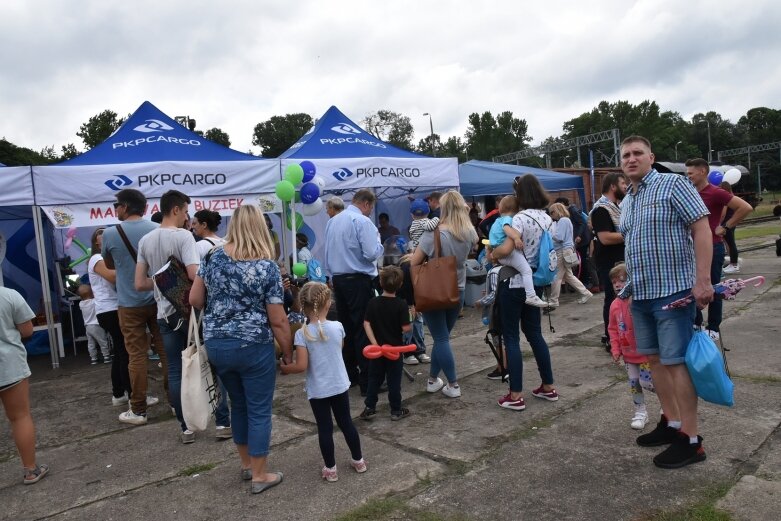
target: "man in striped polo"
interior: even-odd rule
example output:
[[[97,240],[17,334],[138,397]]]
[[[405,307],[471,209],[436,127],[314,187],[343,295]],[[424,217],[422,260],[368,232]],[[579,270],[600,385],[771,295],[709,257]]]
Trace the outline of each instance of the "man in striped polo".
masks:
[[[698,434],[697,396],[685,363],[686,350],[693,335],[695,309],[707,306],[713,297],[710,275],[712,240],[707,218],[708,211],[696,190],[684,175],[659,173],[653,167],[654,158],[649,140],[640,136],[630,136],[623,141],[621,148],[622,169],[632,183],[621,205],[620,231],[625,240],[625,258],[633,300],[631,306],[638,352],[649,357],[654,384],[663,409],[662,417],[654,431],[637,437],[637,443],[642,446],[670,446],[652,459],[655,465],[662,468],[678,468],[706,459],[701,438]],[[691,293],[697,301],[685,307],[662,311],[664,306]]]

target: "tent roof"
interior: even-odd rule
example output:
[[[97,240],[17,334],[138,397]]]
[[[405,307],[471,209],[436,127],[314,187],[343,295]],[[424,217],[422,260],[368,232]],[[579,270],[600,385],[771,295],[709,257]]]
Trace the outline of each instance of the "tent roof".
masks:
[[[281,154],[280,158],[320,159],[331,158],[405,157],[414,158],[429,157],[406,151],[384,142],[362,129],[346,116],[336,106],[331,106],[312,128],[287,150]]]
[[[57,166],[74,166],[143,163],[170,161],[246,161],[262,159],[251,155],[242,153],[212,142],[189,130],[169,117],[148,101],[145,101],[128,119],[119,129],[101,144],[70,160],[58,164]]]
[[[545,189],[549,191],[572,190],[584,190],[582,177],[547,170],[523,166],[483,161],[472,160],[459,165],[460,193],[464,196],[482,196],[506,194],[512,192],[512,183],[515,177],[527,174],[531,174],[538,178]]]

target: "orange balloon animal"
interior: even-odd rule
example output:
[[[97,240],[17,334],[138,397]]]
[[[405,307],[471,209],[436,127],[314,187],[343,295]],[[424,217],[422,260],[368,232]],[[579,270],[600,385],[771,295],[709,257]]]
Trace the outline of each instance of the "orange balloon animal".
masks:
[[[398,360],[400,356],[400,353],[410,352],[415,351],[417,347],[413,344],[402,346],[393,346],[385,344],[381,346],[377,345],[367,345],[363,351],[364,356],[369,359],[376,359],[382,357],[384,357],[390,360]]]

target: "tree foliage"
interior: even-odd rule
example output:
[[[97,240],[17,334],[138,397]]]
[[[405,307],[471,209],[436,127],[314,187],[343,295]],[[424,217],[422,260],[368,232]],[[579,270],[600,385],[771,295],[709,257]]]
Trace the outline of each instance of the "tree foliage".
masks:
[[[78,156],[81,152],[78,151],[73,143],[69,143],[61,147],[62,153],[62,160],[68,160]]]
[[[230,139],[228,134],[220,129],[215,127],[204,132],[204,137],[207,139],[218,144],[222,145],[226,147],[230,147],[231,143]]]
[[[117,113],[110,110],[106,110],[94,116],[90,117],[88,121],[80,126],[80,130],[75,134],[83,140],[85,146],[88,150],[98,145],[104,141],[125,122],[125,118],[118,118]]]
[[[296,113],[283,116],[273,116],[268,120],[257,124],[254,129],[252,144],[261,148],[261,155],[265,157],[277,157],[283,153],[313,126],[313,119],[309,115],[302,113]]]
[[[466,152],[471,159],[490,160],[495,156],[520,150],[527,147],[532,138],[528,133],[528,126],[525,120],[514,117],[511,111],[500,112],[495,119],[491,112],[487,111],[482,114],[474,113],[470,114],[468,118],[469,126],[465,134],[466,144]]]
[[[8,141],[4,138],[0,138],[0,163],[10,166],[45,165],[59,160],[59,158],[52,159],[48,149],[44,149],[47,155],[35,151],[28,148],[20,147]]]
[[[439,134],[435,134],[427,136],[419,141],[418,145],[414,151],[420,154],[430,156],[438,156],[443,157],[441,151],[443,149]],[[432,147],[432,141],[433,143],[433,150]],[[437,154],[434,154],[435,150]]]
[[[361,122],[364,128],[371,134],[379,139],[402,149],[411,151],[414,149],[413,142],[414,130],[409,117],[389,110],[378,110],[376,113],[370,114]]]

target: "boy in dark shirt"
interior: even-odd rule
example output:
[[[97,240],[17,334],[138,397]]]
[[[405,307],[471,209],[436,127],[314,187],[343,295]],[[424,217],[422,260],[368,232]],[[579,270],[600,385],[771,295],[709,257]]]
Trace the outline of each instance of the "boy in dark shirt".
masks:
[[[404,281],[403,273],[399,267],[391,266],[381,269],[379,277],[383,292],[381,296],[373,298],[367,306],[364,322],[364,328],[371,345],[402,346],[403,334],[411,330],[409,309],[405,301],[395,296]],[[391,409],[391,419],[395,421],[410,415],[409,409],[401,407],[401,384],[403,368],[403,363],[401,355],[397,360],[390,360],[384,357],[369,360],[368,384],[365,401],[365,407],[359,418],[370,421],[376,413],[375,407],[378,400],[378,389],[383,380],[387,381],[389,402]]]

